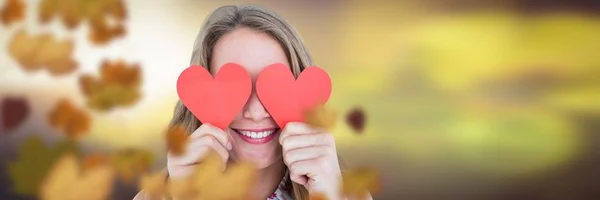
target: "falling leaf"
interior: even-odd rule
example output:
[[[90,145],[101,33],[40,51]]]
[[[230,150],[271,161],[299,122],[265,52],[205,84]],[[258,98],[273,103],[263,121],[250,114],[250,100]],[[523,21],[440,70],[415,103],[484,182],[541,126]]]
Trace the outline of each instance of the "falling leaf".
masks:
[[[40,192],[40,196],[41,200],[78,200],[82,199],[97,200],[104,200],[108,198],[112,191],[112,187],[114,176],[114,169],[109,165],[102,165],[86,171],[81,172],[77,157],[71,154],[64,154],[57,163],[56,162],[43,181]]]
[[[158,199],[165,196],[167,194],[167,190],[166,181],[167,173],[164,171],[154,173],[150,174],[146,174],[141,177],[139,185],[140,189],[141,190],[148,196],[149,196],[153,199]]]
[[[138,102],[141,97],[141,94],[138,88],[126,87],[118,84],[111,83],[103,85],[102,89],[95,93],[90,94],[88,97],[88,107],[100,111],[108,111],[117,107],[122,107],[131,106],[137,102]]]
[[[152,157],[151,153],[145,150],[130,148],[122,149],[112,153],[109,157],[110,162],[115,168],[119,178],[127,183],[132,183],[136,177],[148,171],[152,162]]]
[[[38,194],[39,187],[43,179],[52,166],[63,153],[70,153],[79,154],[79,150],[74,143],[67,141],[56,144],[50,147],[45,144],[40,137],[31,136],[24,141],[18,148],[18,157],[16,161],[8,163],[8,174],[12,181],[13,191],[18,194],[30,196]]]
[[[84,171],[86,170],[90,170],[103,165],[107,163],[107,159],[104,155],[97,153],[95,153],[84,157],[82,164],[82,167]]]
[[[31,111],[27,99],[20,97],[6,97],[2,99],[0,107],[2,119],[1,129],[0,130],[4,131],[9,132],[23,123],[29,116]]]
[[[23,20],[25,17],[25,3],[21,0],[7,0],[4,6],[0,11],[0,16],[4,25],[9,25],[15,22]]]
[[[314,127],[328,129],[332,128],[334,126],[337,119],[337,113],[333,111],[326,108],[324,104],[319,104],[313,108],[305,111],[305,119],[306,123]]]
[[[310,193],[309,196],[309,200],[327,200],[326,196],[322,193],[320,192],[318,193]]]
[[[74,106],[69,100],[65,99],[60,99],[52,111],[49,113],[48,118],[49,124],[53,127],[63,132],[68,138],[72,140],[76,140],[89,131],[91,126],[91,116],[87,113],[80,109]]]
[[[117,107],[123,107],[132,106],[140,100],[142,95],[140,91],[141,75],[141,70],[138,64],[127,65],[123,60],[112,61],[114,62],[106,61],[103,62],[99,70],[100,76],[97,78],[90,75],[82,75],[79,80],[79,84],[82,92],[88,99],[87,103],[88,107],[92,108],[99,111],[109,111]]]
[[[51,35],[46,33],[42,33],[35,35],[30,35],[24,29],[16,32],[9,44],[9,53],[21,66],[26,72],[33,72],[40,69],[46,68],[51,74],[56,76],[68,74],[74,71],[77,67],[78,63],[71,58],[74,50],[74,45],[72,40],[65,40],[59,41]]]
[[[166,134],[167,148],[171,154],[176,155],[176,156],[184,154],[185,148],[188,141],[188,134],[184,127],[182,126],[176,126],[169,129]]]
[[[113,39],[123,36],[125,33],[124,21],[127,15],[125,4],[122,0],[95,0],[91,1],[81,0],[43,0],[40,5],[39,19],[43,23],[47,23],[55,16],[60,17],[61,22],[69,29],[73,29],[78,27],[85,20],[89,21],[91,31],[89,37],[92,43],[99,45],[107,43]],[[114,25],[108,22],[115,22]]]
[[[91,24],[91,28],[92,26],[90,33],[89,38],[92,43],[98,45],[103,45],[109,42],[113,39],[124,36],[126,34],[125,29],[123,25],[117,25],[111,26],[107,25],[105,21],[103,20],[99,20],[101,21],[92,21]]]
[[[356,169],[343,173],[343,180],[342,193],[346,196],[351,198],[362,199],[366,199],[370,193],[375,193],[379,192],[381,188],[381,184],[379,174],[376,170],[369,168],[363,168],[365,167]]]
[[[188,199],[230,199],[234,200],[249,199],[250,193],[252,188],[255,183],[257,177],[256,168],[251,162],[244,161],[228,164],[227,169],[223,172],[223,163],[221,157],[215,151],[210,151],[210,153],[203,159],[201,163],[196,166],[194,172],[187,178],[171,180],[171,184],[168,186],[171,194],[175,199],[183,198]]]
[[[353,109],[346,115],[346,122],[354,131],[358,133],[363,133],[364,129],[366,118],[365,114],[362,108],[357,107]]]

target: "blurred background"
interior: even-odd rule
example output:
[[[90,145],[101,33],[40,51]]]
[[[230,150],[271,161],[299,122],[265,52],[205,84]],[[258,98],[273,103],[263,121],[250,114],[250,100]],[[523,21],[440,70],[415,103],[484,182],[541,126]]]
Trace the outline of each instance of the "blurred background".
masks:
[[[253,3],[272,9],[288,20],[303,37],[317,65],[328,70],[333,80],[333,95],[328,105],[344,114],[358,106],[367,114],[364,133],[357,134],[341,121],[334,130],[339,154],[349,168],[365,166],[377,169],[381,174],[382,191],[373,194],[375,199],[528,199],[600,199],[600,2],[581,0],[428,0],[364,1],[352,0],[308,1],[292,0],[274,1],[128,0],[98,0],[81,2],[113,2],[87,6],[74,0],[2,0],[2,23],[0,27],[0,120],[0,199],[30,199],[26,194],[43,174],[46,160],[55,156],[51,150],[42,150],[44,144],[55,149],[66,147],[62,141],[77,138],[77,146],[83,155],[97,152],[142,151],[151,155],[150,170],[159,170],[165,166],[164,133],[177,99],[175,84],[179,73],[188,66],[194,41],[204,19],[213,10],[222,5]],[[110,199],[132,199],[139,187],[119,180]],[[10,164],[20,160],[23,170],[9,170]],[[60,2],[71,7],[58,10]],[[16,184],[14,176],[23,179]],[[62,17],[49,17],[60,12]]]

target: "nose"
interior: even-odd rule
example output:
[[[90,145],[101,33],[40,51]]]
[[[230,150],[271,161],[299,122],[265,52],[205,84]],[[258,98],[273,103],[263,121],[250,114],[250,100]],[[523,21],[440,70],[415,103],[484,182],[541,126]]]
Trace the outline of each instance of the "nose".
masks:
[[[255,92],[253,92],[246,105],[244,109],[243,116],[244,118],[249,119],[256,121],[259,121],[263,119],[271,117],[270,116],[270,115],[266,110],[258,98]]]

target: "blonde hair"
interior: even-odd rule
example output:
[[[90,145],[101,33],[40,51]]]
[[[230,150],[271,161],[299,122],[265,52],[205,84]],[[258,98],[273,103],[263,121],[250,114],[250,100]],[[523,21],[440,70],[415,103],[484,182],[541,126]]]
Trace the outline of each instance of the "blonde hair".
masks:
[[[190,65],[200,65],[210,69],[211,57],[216,42],[224,35],[238,28],[243,27],[268,34],[279,42],[283,48],[290,64],[291,70],[296,77],[307,67],[313,65],[312,59],[304,43],[299,35],[291,25],[280,16],[273,12],[262,7],[250,5],[242,5],[238,6],[224,6],[217,9],[210,14],[203,24],[197,37],[194,46]],[[179,101],[175,106],[174,115],[169,126],[179,125],[184,126],[187,131],[192,132],[200,126],[201,122]],[[286,184],[293,186],[293,196],[295,200],[304,200],[308,199],[308,192],[303,186],[290,181]]]

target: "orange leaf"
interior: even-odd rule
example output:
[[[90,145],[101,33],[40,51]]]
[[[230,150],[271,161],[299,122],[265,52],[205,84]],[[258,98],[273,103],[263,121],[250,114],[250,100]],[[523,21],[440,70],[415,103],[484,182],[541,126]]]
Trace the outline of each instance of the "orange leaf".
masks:
[[[305,111],[305,119],[306,123],[314,127],[326,129],[329,129],[336,125],[335,124],[337,117],[337,113],[333,111],[326,108],[324,104],[319,104],[313,108]]]
[[[94,153],[96,154],[92,154],[85,157],[84,158],[82,162],[82,166],[83,170],[89,170],[99,166],[103,165],[107,163],[107,161],[106,157],[101,154]]]
[[[343,173],[343,177],[342,192],[345,196],[352,198],[361,199],[365,199],[369,193],[375,193],[379,192],[381,188],[381,184],[379,174],[376,170],[369,168],[365,168],[363,167]]]
[[[23,69],[28,72],[31,72],[45,67],[53,75],[64,75],[73,72],[77,67],[77,63],[71,58],[74,48],[74,44],[72,40],[65,40],[61,41],[57,40],[50,35],[45,33],[33,36],[28,34],[25,30],[19,30],[13,37],[9,45],[9,53],[14,59],[18,61]]]
[[[25,17],[25,3],[21,0],[7,0],[5,5],[4,6],[0,11],[0,16],[4,25],[9,25],[15,22],[23,20]]]
[[[180,126],[176,126],[174,127],[169,129],[166,134],[167,147],[170,153],[174,155],[181,155],[185,153],[185,148],[188,141],[188,134],[184,127]]]
[[[64,133],[69,139],[76,140],[85,133],[88,132],[91,126],[91,117],[87,113],[80,109],[75,107],[71,102],[65,99],[61,99],[49,113],[48,118],[50,125],[59,130],[63,131]]]
[[[309,194],[309,200],[327,200],[326,196],[322,193],[313,193]]]

